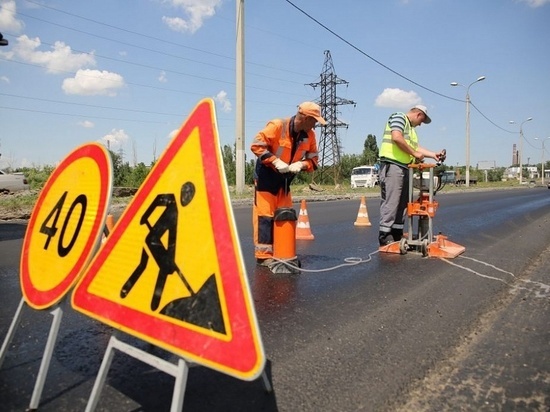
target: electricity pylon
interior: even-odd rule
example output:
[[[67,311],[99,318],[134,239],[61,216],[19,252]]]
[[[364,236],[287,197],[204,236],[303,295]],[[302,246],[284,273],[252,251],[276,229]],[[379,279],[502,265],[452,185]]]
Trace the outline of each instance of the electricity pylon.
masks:
[[[325,126],[321,126],[321,135],[318,141],[319,160],[318,169],[312,177],[320,184],[331,178],[333,179],[335,186],[339,184],[340,178],[341,144],[337,134],[337,128],[346,127],[349,125],[337,119],[337,106],[348,104],[356,105],[356,102],[349,100],[340,98],[336,96],[336,86],[340,84],[348,84],[348,82],[337,77],[335,73],[331,55],[329,50],[324,50],[325,58],[320,82],[307,84],[314,88],[321,86],[321,96],[318,102],[321,108],[323,117],[327,122]]]

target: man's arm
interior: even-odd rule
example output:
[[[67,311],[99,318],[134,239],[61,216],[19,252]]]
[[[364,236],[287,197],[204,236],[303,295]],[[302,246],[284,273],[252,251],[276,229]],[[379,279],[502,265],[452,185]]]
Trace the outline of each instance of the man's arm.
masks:
[[[443,152],[442,151],[438,152],[434,152],[427,149],[419,146],[417,149],[417,151],[418,151],[424,155],[424,157],[428,157],[433,159],[437,161],[437,159],[438,161],[443,154]]]
[[[418,150],[414,150],[412,147],[407,144],[405,140],[402,132],[398,130],[392,130],[391,135],[392,141],[403,151],[415,157],[418,161],[422,161],[427,155],[420,150],[423,148],[418,147]]]

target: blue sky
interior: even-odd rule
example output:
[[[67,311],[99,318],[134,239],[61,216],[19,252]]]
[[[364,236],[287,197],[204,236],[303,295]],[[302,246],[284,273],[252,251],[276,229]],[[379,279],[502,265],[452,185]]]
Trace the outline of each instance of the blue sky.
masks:
[[[511,165],[513,144],[520,145],[519,129],[523,122],[523,163],[541,163],[542,141],[550,136],[547,119],[550,114],[550,0],[245,0],[245,91],[246,157],[251,158],[249,146],[256,132],[271,118],[292,116],[301,101],[319,99],[321,90],[307,85],[319,82],[325,59],[325,50],[329,50],[337,77],[349,83],[337,86],[337,96],[357,104],[339,106],[338,118],[350,126],[337,129],[344,154],[360,154],[367,134],[375,134],[379,140],[390,113],[419,104],[426,105],[434,122],[417,129],[422,145],[433,150],[448,149],[447,165],[464,165],[466,157],[466,87],[483,75],[486,79],[471,86],[471,165],[493,161],[498,167]],[[126,161],[149,163],[162,153],[171,136],[202,97],[215,97],[219,131],[222,144],[235,143],[235,96],[236,0],[98,0],[90,1],[48,0],[0,0],[0,31],[10,44],[0,49],[0,168],[56,164],[77,146],[90,141],[109,142],[110,149],[122,152]],[[545,147],[545,159],[550,160],[550,142]],[[463,86],[451,87],[451,82],[458,82]]]

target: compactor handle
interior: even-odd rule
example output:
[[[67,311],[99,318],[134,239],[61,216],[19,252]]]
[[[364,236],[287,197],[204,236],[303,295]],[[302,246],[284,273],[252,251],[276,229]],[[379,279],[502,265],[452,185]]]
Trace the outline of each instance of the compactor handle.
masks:
[[[441,151],[441,155],[438,158],[436,162],[436,165],[439,166],[445,161],[446,157],[446,149],[444,149]]]

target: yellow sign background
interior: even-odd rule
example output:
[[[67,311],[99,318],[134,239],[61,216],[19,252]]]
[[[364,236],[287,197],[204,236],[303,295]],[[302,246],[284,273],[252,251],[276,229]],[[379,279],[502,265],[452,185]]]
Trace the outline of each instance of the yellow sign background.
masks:
[[[143,248],[147,249],[145,239],[149,231],[146,225],[140,223],[140,218],[159,194],[175,194],[178,211],[177,229],[176,264],[194,290],[198,290],[211,275],[220,273],[214,240],[212,234],[214,229],[211,222],[202,161],[197,161],[197,153],[201,152],[198,129],[194,129],[183,148],[178,152],[145,200],[105,261],[100,272],[94,277],[87,291],[112,301],[121,301],[120,292],[122,287],[139,263]],[[151,313],[150,303],[159,271],[158,265],[148,251],[149,256],[147,267],[132,289],[124,299],[124,305],[144,313]],[[169,275],[161,298],[159,309],[175,299],[189,296],[189,293],[176,273]],[[185,182],[192,182],[195,187],[195,195],[188,205],[182,206],[180,202],[180,191]],[[149,219],[153,224],[158,216],[152,214]],[[224,309],[223,296],[219,296]],[[174,169],[182,171],[174,174]],[[165,247],[168,239],[163,239]],[[228,316],[224,312],[224,320]],[[162,212],[159,207],[157,214]]]
[[[92,158],[82,157],[71,164],[59,175],[48,191],[41,208],[32,212],[37,213],[35,231],[31,239],[28,250],[29,256],[29,270],[31,282],[37,290],[47,291],[58,285],[71,271],[81,257],[82,252],[91,235],[94,222],[98,208],[99,196],[102,185],[101,176],[97,164]],[[84,219],[70,252],[65,257],[60,257],[57,244],[61,241],[64,246],[68,244],[75,233],[82,209],[81,204],[76,205],[69,216],[68,212],[75,199],[82,194],[86,194],[87,203]],[[68,193],[59,214],[59,218],[56,225],[57,231],[51,239],[46,250],[45,246],[48,236],[39,230],[43,224],[50,226],[53,221],[52,217],[47,221],[48,216],[66,191]],[[62,226],[68,217],[67,224],[64,239],[60,239]]]

